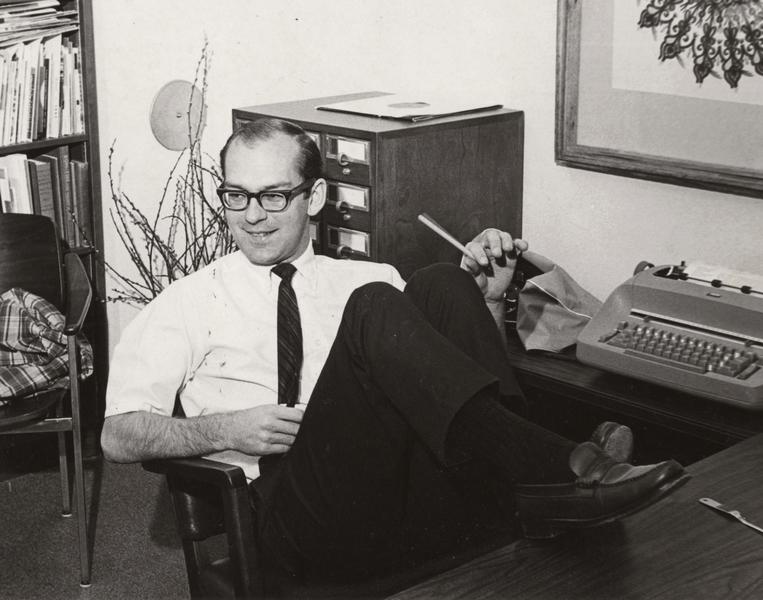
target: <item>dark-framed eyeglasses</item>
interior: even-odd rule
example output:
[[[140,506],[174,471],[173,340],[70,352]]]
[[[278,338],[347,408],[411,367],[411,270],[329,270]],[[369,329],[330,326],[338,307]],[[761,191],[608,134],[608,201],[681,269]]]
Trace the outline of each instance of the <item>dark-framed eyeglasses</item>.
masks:
[[[259,192],[250,192],[239,189],[218,188],[217,193],[224,207],[229,210],[234,211],[242,211],[247,209],[252,198],[256,199],[261,208],[268,212],[280,212],[285,210],[288,206],[290,201],[299,194],[311,188],[316,179],[308,179],[303,182],[291,190],[266,190]]]

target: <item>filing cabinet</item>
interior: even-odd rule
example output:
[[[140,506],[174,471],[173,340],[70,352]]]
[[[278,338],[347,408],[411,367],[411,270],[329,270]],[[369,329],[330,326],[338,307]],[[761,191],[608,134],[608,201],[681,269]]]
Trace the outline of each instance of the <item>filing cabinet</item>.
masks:
[[[315,109],[320,105],[381,95],[378,91],[358,94],[319,98],[233,109],[233,126],[262,117],[277,117],[299,124],[316,140],[324,158],[328,190],[326,206],[310,226],[316,252],[336,257],[370,260],[394,264],[405,278],[419,267],[436,262],[458,262],[460,253],[417,221],[417,215],[425,211],[464,244],[485,227],[496,226],[511,232],[516,237],[521,236],[523,156],[523,112],[499,109],[421,121],[417,123]]]

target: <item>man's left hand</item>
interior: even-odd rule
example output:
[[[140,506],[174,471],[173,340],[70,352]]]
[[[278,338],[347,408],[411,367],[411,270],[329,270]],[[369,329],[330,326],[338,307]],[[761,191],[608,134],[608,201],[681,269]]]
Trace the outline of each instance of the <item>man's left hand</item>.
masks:
[[[493,228],[489,228],[480,233],[470,242],[465,246],[472,256],[462,256],[461,267],[473,275],[487,303],[497,303],[502,301],[514,274],[518,254],[528,249],[528,244],[524,240],[512,238],[509,233]]]

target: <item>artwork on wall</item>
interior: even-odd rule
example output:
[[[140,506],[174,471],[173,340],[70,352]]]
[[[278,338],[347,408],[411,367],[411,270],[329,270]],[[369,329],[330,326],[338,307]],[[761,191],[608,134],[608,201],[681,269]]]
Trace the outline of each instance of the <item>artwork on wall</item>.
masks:
[[[763,3],[759,0],[558,0],[556,160],[561,165],[763,198]]]
[[[655,30],[661,40],[659,60],[690,60],[696,82],[700,84],[709,76],[722,77],[731,88],[737,88],[743,76],[763,75],[763,4],[758,0],[649,0],[641,11],[638,26]]]

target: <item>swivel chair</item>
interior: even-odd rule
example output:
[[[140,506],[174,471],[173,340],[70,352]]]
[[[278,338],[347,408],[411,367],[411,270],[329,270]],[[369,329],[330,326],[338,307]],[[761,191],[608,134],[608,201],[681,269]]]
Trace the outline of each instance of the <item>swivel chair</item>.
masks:
[[[293,599],[344,598],[355,600],[388,596],[514,540],[515,532],[507,531],[482,540],[457,553],[443,555],[401,572],[357,583],[315,584],[286,581],[272,582],[263,571],[254,528],[256,516],[249,500],[248,482],[241,467],[202,458],[146,460],[142,466],[147,471],[165,475],[175,512],[177,529],[182,543],[191,598],[195,600],[215,598],[234,598],[244,600],[278,597]]]

